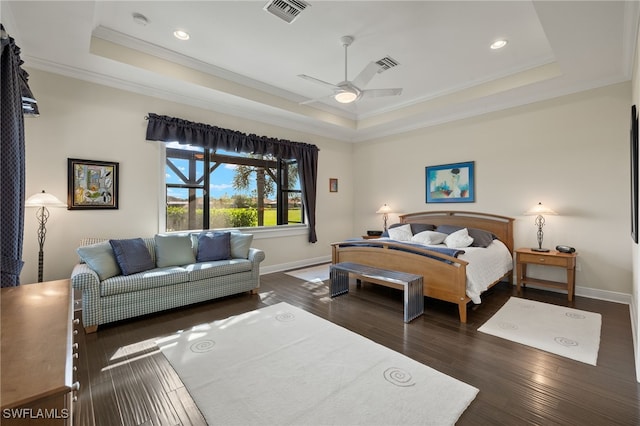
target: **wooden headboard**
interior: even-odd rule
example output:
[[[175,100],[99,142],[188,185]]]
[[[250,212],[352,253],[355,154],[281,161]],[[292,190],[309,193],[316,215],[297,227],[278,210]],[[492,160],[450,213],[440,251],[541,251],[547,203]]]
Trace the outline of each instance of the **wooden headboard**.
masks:
[[[415,223],[439,225],[451,225],[485,230],[492,233],[506,245],[512,253],[514,249],[513,224],[514,218],[490,214],[474,212],[456,211],[431,211],[427,212],[422,212],[405,214],[399,216],[401,223]]]

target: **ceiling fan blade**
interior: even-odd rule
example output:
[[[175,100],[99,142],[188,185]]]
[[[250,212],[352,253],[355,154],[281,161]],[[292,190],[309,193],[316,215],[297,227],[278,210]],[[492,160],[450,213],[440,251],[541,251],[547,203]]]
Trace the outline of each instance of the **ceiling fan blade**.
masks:
[[[337,86],[331,83],[325,82],[327,81],[320,80],[316,78],[302,74],[301,74],[297,76],[300,77],[304,79],[324,86],[329,88],[333,90],[338,90],[341,89]]]
[[[355,78],[352,82],[352,84],[359,88],[364,88],[378,72],[381,67],[378,63],[374,62],[370,62]]]
[[[362,90],[361,97],[365,97],[369,98],[389,96],[396,96],[401,95],[403,88],[392,88],[388,89],[376,89]]]

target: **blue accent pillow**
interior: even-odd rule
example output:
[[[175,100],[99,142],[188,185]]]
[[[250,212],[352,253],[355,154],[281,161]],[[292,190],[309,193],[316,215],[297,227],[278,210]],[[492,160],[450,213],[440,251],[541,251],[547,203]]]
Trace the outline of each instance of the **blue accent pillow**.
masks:
[[[221,260],[226,260],[231,258],[230,232],[207,232],[201,234],[198,238],[198,249],[196,259],[197,262],[201,262]]]
[[[108,240],[112,248],[117,262],[123,275],[128,275],[156,268],[155,265],[147,248],[142,238],[136,238],[132,239]]]

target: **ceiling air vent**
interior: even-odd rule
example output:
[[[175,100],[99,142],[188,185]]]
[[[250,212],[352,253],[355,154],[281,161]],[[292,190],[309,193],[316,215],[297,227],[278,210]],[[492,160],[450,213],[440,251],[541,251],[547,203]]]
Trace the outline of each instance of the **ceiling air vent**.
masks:
[[[376,62],[380,67],[377,73],[381,73],[385,71],[398,65],[400,64],[395,60],[388,56],[376,61]]]
[[[311,6],[307,2],[300,0],[271,0],[264,6],[264,10],[283,20],[288,23],[292,23],[306,7]]]

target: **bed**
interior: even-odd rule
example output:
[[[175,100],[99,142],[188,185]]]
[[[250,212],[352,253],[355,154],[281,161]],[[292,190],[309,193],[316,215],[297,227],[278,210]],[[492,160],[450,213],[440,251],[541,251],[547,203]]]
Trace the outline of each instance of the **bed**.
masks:
[[[465,253],[457,256],[431,251],[429,247],[403,243],[385,238],[361,240],[350,240],[332,243],[332,263],[351,262],[392,270],[423,275],[424,296],[457,304],[461,323],[467,323],[467,304],[473,300],[475,304],[480,302],[480,293],[504,279],[511,281],[513,266],[512,258],[513,248],[513,218],[484,213],[456,211],[432,211],[400,215],[400,224],[427,224],[436,227],[444,225],[486,231],[490,232],[498,241],[487,247],[504,246],[497,250],[501,252],[502,264],[506,255],[509,263],[501,266],[502,270],[494,265],[495,261],[485,259],[490,258],[484,248],[464,249]],[[469,280],[468,276],[471,271],[485,266],[494,271]],[[469,256],[472,252],[481,253]]]

